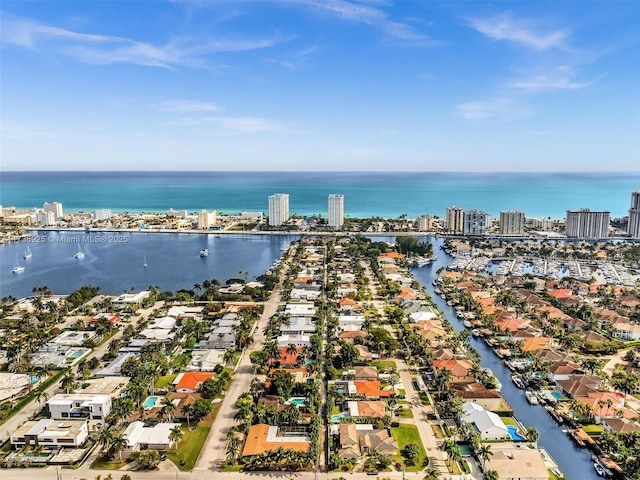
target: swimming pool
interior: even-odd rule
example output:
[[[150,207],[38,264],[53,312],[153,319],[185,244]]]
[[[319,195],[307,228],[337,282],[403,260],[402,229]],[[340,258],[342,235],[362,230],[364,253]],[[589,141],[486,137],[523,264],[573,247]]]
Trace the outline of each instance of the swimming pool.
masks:
[[[287,403],[292,404],[298,406],[302,406],[305,404],[306,398],[304,397],[291,397],[288,401]]]
[[[143,404],[144,408],[149,409],[154,407],[155,406],[158,399],[158,397],[156,396],[149,396],[144,402]]]
[[[525,440],[525,436],[524,438],[518,431],[516,426],[510,425],[506,425],[507,429],[509,433],[509,434],[513,440],[518,440],[520,441]]]
[[[554,391],[552,391],[551,394],[553,397],[554,398],[558,400],[564,398],[563,395],[558,392]]]
[[[342,413],[338,414],[334,414],[330,416],[331,421],[336,423],[343,419],[349,418],[347,417],[350,416],[346,413]]]

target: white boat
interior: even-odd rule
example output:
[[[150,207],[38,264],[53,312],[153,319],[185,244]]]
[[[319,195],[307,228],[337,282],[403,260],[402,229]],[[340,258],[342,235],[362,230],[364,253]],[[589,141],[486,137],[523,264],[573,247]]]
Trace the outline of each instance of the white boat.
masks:
[[[24,254],[24,259],[27,259],[32,257],[32,253],[29,247],[27,247]]]
[[[146,256],[145,254],[144,258],[144,262],[143,267],[146,268],[148,267]]]
[[[81,249],[80,245],[78,243],[78,251],[74,254],[74,258],[79,258],[77,259],[84,258],[84,253]]]
[[[604,477],[609,477],[611,474],[611,472],[599,463],[598,462],[594,462],[593,467],[594,465],[594,469],[599,476]]]
[[[24,271],[25,269],[25,267],[24,267],[19,264],[19,260],[17,254],[16,257],[16,265],[12,268],[11,272],[14,273],[19,273]]]
[[[472,325],[470,321],[468,320],[464,320],[463,323],[464,327],[468,328],[472,328]]]
[[[527,390],[525,392],[525,396],[528,402],[533,405],[538,405],[539,403],[539,401],[537,397],[534,392]]]
[[[518,375],[513,374],[512,376],[511,374],[511,378],[514,384],[517,388],[523,389],[525,386],[523,381],[521,377]]]
[[[472,329],[471,332],[473,336],[479,336],[480,334],[478,329]]]
[[[207,257],[209,253],[208,251],[209,250],[205,248],[200,250],[200,257]]]

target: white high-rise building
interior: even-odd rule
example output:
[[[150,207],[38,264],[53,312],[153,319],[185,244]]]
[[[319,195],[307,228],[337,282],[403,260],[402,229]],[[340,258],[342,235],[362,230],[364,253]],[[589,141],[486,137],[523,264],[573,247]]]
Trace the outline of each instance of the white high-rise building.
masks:
[[[469,210],[463,212],[463,224],[462,233],[465,235],[484,235],[489,221],[489,215],[483,211],[473,210]]]
[[[216,211],[208,212],[205,208],[198,213],[197,228],[203,230],[209,229],[216,224],[217,218]]]
[[[269,196],[269,215],[268,222],[270,226],[279,226],[284,224],[289,218],[289,194],[277,193]]]
[[[431,231],[432,227],[433,218],[429,215],[420,215],[417,220],[417,227],[418,231],[424,232]]]
[[[94,219],[98,221],[105,220],[109,220],[112,216],[112,211],[109,209],[99,209],[94,212]]]
[[[339,229],[343,226],[344,222],[344,196],[341,194],[331,194],[328,198],[328,226]]]
[[[500,213],[499,229],[499,233],[503,235],[521,235],[524,233],[525,215],[523,211],[504,211]]]
[[[454,207],[448,207],[446,213],[446,227],[449,232],[456,233],[463,233],[463,224],[464,210],[461,208],[453,206]]]
[[[640,191],[635,191],[637,192],[632,192],[631,205],[629,211],[627,231],[629,235],[633,238],[640,238]]]
[[[36,213],[36,221],[38,226],[43,226],[43,227],[56,225],[56,219],[55,215],[52,211],[38,210]]]
[[[606,211],[590,211],[588,208],[575,211],[567,211],[565,226],[565,233],[567,237],[574,238],[599,239],[608,237],[610,218],[610,212]]]
[[[59,219],[63,217],[63,208],[61,203],[57,202],[45,202],[43,205],[43,210],[46,212],[51,212],[55,215],[55,219]]]

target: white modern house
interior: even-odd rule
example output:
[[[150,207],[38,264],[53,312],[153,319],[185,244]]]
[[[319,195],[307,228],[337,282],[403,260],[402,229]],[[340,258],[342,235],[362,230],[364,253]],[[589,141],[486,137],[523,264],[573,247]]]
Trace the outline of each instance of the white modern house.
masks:
[[[463,405],[460,420],[461,423],[465,422],[473,425],[480,434],[483,440],[496,440],[510,438],[508,429],[497,414],[486,410],[481,406],[472,402],[468,402]]]
[[[131,452],[143,449],[163,450],[167,450],[173,445],[173,441],[169,437],[171,430],[176,426],[180,427],[180,423],[159,423],[152,427],[145,427],[143,422],[135,421],[128,426],[124,433],[128,443],[127,451]]]
[[[54,448],[65,447],[77,448],[84,444],[88,437],[88,422],[85,420],[65,420],[43,419],[36,421],[27,421],[10,436],[10,444],[16,448],[23,446],[41,446]]]
[[[51,418],[56,419],[60,419],[79,418],[95,420],[104,420],[111,410],[112,400],[110,395],[98,394],[86,394],[79,393],[75,394],[58,394],[54,396],[47,401],[47,405]]]

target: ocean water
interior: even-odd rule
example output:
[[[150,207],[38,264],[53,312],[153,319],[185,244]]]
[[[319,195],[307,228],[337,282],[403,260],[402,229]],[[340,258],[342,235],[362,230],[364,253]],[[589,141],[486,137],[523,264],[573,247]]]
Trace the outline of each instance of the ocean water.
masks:
[[[22,208],[42,207],[43,202],[57,201],[62,203],[65,211],[91,211],[107,207],[116,212],[164,212],[170,208],[194,212],[204,208],[223,213],[237,213],[241,211],[268,212],[268,196],[274,193],[288,193],[290,197],[290,213],[302,215],[327,215],[327,196],[333,192],[345,195],[345,216],[350,217],[374,217],[395,218],[403,214],[413,218],[424,213],[443,217],[447,207],[454,205],[467,209],[483,210],[494,216],[505,210],[523,210],[528,217],[564,218],[567,209],[589,208],[593,210],[609,210],[613,218],[626,215],[630,204],[631,191],[640,190],[640,171],[624,173],[504,173],[498,174],[423,172],[376,173],[348,172],[38,172],[1,172],[0,177],[0,205]]]

